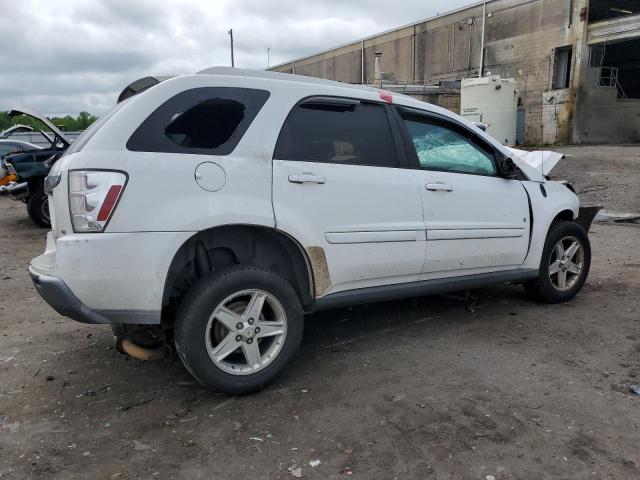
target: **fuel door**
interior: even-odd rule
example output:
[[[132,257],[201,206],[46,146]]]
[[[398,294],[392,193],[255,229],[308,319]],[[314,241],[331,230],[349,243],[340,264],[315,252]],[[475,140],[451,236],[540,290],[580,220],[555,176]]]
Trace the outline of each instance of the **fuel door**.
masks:
[[[219,190],[226,184],[226,174],[223,168],[215,162],[203,162],[198,165],[195,170],[194,175],[196,183],[203,189],[207,191],[214,192]]]

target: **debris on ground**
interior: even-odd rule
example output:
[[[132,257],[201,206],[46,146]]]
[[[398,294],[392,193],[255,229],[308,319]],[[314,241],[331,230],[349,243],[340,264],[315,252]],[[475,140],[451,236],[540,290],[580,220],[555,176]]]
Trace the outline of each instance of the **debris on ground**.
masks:
[[[302,470],[300,467],[296,467],[291,470],[291,475],[296,478],[301,478],[302,476]]]
[[[139,401],[129,403],[118,407],[117,409],[121,411],[127,411],[133,408],[144,405],[152,401],[157,397],[150,397],[150,398]]]
[[[633,385],[630,387],[630,391],[636,395],[640,395],[640,385]]]
[[[318,459],[314,460],[309,461],[309,465],[314,468],[320,465],[321,461]]]
[[[150,446],[144,443],[137,440],[133,440],[133,442],[134,450],[139,451],[145,451],[150,450]]]
[[[111,384],[107,384],[95,390],[90,389],[86,390],[83,394],[78,396],[78,397],[85,396],[89,396],[94,397],[92,396],[97,396],[102,393],[109,390],[111,386]]]

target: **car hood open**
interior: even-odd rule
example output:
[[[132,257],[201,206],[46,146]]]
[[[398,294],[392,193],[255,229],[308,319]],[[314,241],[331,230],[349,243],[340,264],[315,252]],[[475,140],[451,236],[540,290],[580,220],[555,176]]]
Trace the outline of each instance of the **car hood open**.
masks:
[[[45,132],[41,132],[52,144],[54,147],[58,142],[62,143],[65,149],[69,147],[71,143],[67,137],[45,116],[35,111],[25,107],[12,108],[7,114],[11,117],[22,115],[30,116],[40,121],[48,127],[53,133],[55,137],[52,139]]]
[[[538,170],[545,176],[554,168],[561,159],[565,158],[565,155],[561,153],[548,150],[540,150],[528,151],[507,147],[506,147],[510,152],[528,165]]]

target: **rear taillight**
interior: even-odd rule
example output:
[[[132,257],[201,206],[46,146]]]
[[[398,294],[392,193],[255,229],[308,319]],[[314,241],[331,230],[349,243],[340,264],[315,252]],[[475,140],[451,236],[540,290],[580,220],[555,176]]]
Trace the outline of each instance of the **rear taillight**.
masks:
[[[103,231],[112,214],[125,187],[127,178],[126,174],[122,172],[85,170],[87,171],[70,171],[69,176],[69,199],[72,224],[75,232],[99,232]]]

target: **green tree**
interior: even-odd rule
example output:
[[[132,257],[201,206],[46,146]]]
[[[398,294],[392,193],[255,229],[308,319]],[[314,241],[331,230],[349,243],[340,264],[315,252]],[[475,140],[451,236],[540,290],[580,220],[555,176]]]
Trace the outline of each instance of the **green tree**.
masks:
[[[84,111],[79,113],[77,117],[69,115],[62,117],[54,117],[48,118],[51,122],[63,131],[82,131],[89,127],[98,117]],[[14,125],[26,125],[38,129],[48,131],[48,128],[41,122],[31,117],[21,115],[13,118],[9,117],[8,112],[0,111],[0,132]]]

